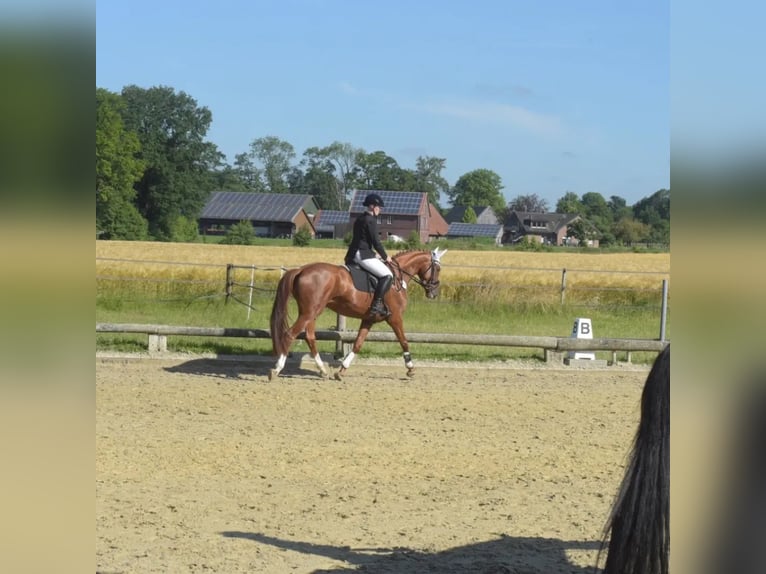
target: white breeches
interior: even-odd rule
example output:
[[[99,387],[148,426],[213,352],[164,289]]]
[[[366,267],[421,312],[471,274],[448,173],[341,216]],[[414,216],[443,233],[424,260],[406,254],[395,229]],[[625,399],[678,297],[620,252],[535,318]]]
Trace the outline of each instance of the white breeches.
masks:
[[[381,260],[376,257],[368,259],[361,259],[358,250],[355,256],[355,261],[362,267],[377,277],[392,276],[392,272],[388,266]]]

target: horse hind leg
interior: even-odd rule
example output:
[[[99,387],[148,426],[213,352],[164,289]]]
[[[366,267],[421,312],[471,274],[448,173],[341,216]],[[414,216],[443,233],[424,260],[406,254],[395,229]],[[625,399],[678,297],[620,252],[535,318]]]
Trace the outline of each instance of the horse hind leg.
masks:
[[[343,376],[350,366],[356,355],[360,352],[366,338],[372,325],[372,321],[368,319],[363,319],[359,330],[351,351],[345,356],[341,362],[341,366],[334,376],[336,380],[341,381]]]
[[[301,315],[287,332],[285,338],[284,352],[278,356],[276,366],[269,371],[269,381],[276,379],[284,368],[289,350],[298,334],[306,329],[307,324],[314,321],[309,318]]]

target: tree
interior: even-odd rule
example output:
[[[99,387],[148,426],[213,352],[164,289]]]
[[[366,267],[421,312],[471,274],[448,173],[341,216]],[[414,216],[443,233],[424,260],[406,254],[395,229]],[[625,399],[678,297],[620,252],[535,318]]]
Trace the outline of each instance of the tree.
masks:
[[[123,107],[123,102],[118,94],[99,88],[96,92],[96,223],[101,239],[143,240],[148,236],[148,224],[133,204],[136,194],[133,185],[140,179],[143,172],[143,164],[138,157],[141,149],[140,143],[136,134],[127,130],[120,114]]]
[[[612,195],[607,203],[607,204],[612,214],[612,219],[614,222],[618,222],[627,217],[633,219],[632,209],[627,204],[626,200],[622,197]]]
[[[477,216],[474,210],[470,205],[465,210],[461,221],[464,223],[477,223]]]
[[[413,175],[414,185],[410,191],[423,193],[427,193],[429,203],[438,206],[441,192],[447,193],[449,190],[449,182],[440,174],[445,168],[446,160],[442,158],[423,156],[419,156],[416,161],[416,168]]]
[[[307,170],[299,178],[297,173],[291,180],[291,193],[304,193],[313,195],[321,209],[344,210],[348,205],[344,188],[347,175],[342,178],[336,177],[336,165],[330,156],[327,148],[312,147],[305,150],[301,165]]]
[[[612,213],[602,195],[596,192],[590,192],[583,194],[581,201],[585,218],[597,228],[600,236],[600,241],[602,245],[608,245],[614,243],[615,239],[612,230],[613,222],[612,217]]]
[[[137,134],[141,145],[141,158],[146,166],[143,175],[135,187],[137,194],[136,202],[140,212],[148,221],[150,231],[154,237],[163,240],[170,240],[172,224],[180,214],[192,220],[197,218],[214,184],[211,174],[222,164],[223,156],[212,143],[204,141],[212,120],[212,115],[206,107],[198,107],[196,100],[183,92],[176,93],[172,88],[163,86],[144,89],[137,86],[128,86],[122,89],[122,98],[125,103],[123,117],[126,127]]]
[[[643,199],[636,203],[633,207],[634,218],[648,225],[651,229],[648,240],[652,242],[670,244],[670,190],[666,189],[661,189],[650,196]]]
[[[505,206],[505,201],[501,192],[503,188],[500,176],[488,169],[477,169],[462,175],[458,180],[455,185],[449,192],[451,203],[456,206],[488,205],[497,213],[502,213]]]
[[[395,159],[380,151],[373,152],[368,154],[361,150],[356,155],[356,167],[354,171],[354,182],[359,189],[370,190],[382,190],[399,191],[412,189],[412,175],[407,173],[398,164]]]
[[[274,136],[267,136],[254,140],[250,145],[250,151],[248,155],[251,160],[260,162],[263,185],[266,191],[272,193],[289,193],[289,188],[287,179],[291,169],[291,163],[295,156],[295,151],[291,144]]]
[[[555,212],[559,214],[581,214],[584,212],[584,208],[577,194],[573,192],[566,192],[565,195],[560,198],[557,203]]]
[[[535,213],[548,213],[548,205],[546,200],[541,198],[536,194],[530,194],[528,195],[521,195],[517,196],[508,203],[508,210]]]
[[[615,239],[625,245],[629,245],[637,242],[646,241],[649,235],[651,230],[649,226],[645,224],[628,217],[624,217],[617,222],[613,228]]]
[[[356,161],[361,150],[352,146],[351,144],[335,141],[327,147],[318,150],[319,155],[327,159],[334,168],[332,172],[336,179],[338,184],[337,191],[337,202],[333,208],[340,210],[346,209],[350,200],[349,195],[353,185],[354,172],[357,166]]]
[[[250,155],[246,153],[235,154],[235,160],[233,170],[239,180],[241,186],[243,191],[258,192],[265,192],[265,187],[262,178],[262,172],[258,169]]]

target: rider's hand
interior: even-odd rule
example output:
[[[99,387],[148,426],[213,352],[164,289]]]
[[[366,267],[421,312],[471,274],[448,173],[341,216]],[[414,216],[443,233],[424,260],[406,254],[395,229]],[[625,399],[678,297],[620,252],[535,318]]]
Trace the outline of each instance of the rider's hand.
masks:
[[[385,261],[390,264],[393,263],[393,260],[391,256],[389,255],[388,255]]]

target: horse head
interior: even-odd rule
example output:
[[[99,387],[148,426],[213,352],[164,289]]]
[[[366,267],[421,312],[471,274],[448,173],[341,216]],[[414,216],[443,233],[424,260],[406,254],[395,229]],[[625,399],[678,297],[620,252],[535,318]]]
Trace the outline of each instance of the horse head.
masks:
[[[432,299],[438,297],[440,282],[439,278],[441,267],[441,257],[447,253],[448,249],[440,250],[438,247],[430,252],[430,263],[427,268],[419,273],[419,276],[425,289],[427,298]]]

